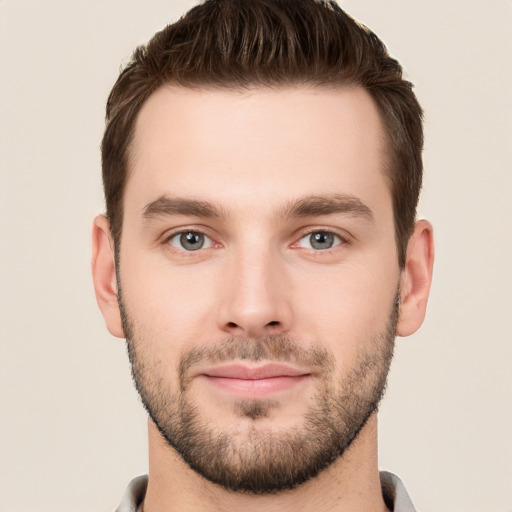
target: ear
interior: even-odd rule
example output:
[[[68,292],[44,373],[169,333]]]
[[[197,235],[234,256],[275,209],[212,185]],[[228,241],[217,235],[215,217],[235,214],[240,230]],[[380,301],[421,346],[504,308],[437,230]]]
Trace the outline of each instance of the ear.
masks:
[[[105,320],[106,325],[111,334],[119,338],[125,338],[124,334],[117,296],[117,287],[115,261],[112,236],[111,235],[109,221],[104,215],[98,215],[94,221],[92,235],[92,272],[95,291],[97,302]]]
[[[434,255],[433,229],[431,224],[425,220],[416,221],[415,228],[408,245],[405,266],[401,273],[401,294],[400,313],[397,328],[397,336],[407,336],[413,333],[420,327],[424,320],[432,276],[433,269]]]

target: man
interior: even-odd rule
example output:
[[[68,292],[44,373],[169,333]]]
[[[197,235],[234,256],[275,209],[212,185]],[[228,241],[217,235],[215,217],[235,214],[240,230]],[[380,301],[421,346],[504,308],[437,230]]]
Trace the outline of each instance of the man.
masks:
[[[156,35],[145,47],[139,48],[113,88],[107,106],[107,123],[102,149],[107,215],[96,217],[93,233],[93,276],[98,302],[112,335],[126,338],[135,383],[149,417],[149,476],[136,479],[130,485],[118,511],[274,510],[285,511],[414,511],[402,482],[388,472],[379,474],[377,462],[377,408],[384,391],[396,333],[405,337],[418,329],[424,318],[433,265],[432,228],[428,222],[415,220],[422,173],[422,113],[411,86],[375,35],[355,22],[335,4],[304,0],[208,0]]]

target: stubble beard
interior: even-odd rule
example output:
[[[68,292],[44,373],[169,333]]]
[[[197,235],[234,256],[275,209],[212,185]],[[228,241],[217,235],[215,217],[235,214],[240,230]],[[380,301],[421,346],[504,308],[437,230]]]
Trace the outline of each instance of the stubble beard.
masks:
[[[292,489],[313,478],[343,456],[378,406],[386,387],[387,376],[393,353],[399,307],[397,292],[387,324],[383,330],[366,344],[351,371],[347,375],[337,376],[334,357],[322,347],[301,348],[298,343],[287,337],[275,336],[259,339],[232,337],[213,347],[192,349],[182,356],[178,364],[179,389],[173,389],[165,378],[169,371],[162,367],[157,355],[148,356],[146,343],[127,314],[120,295],[119,300],[134,382],[143,404],[150,417],[164,439],[196,473],[227,490],[252,494],[267,494]],[[234,403],[235,415],[244,419],[245,428],[235,427],[228,430],[221,430],[209,421],[193,401],[191,390],[190,368],[201,362],[214,363],[233,360],[282,362],[320,369],[316,391],[301,425],[283,432],[261,427],[261,421],[280,405],[274,400],[242,400]]]

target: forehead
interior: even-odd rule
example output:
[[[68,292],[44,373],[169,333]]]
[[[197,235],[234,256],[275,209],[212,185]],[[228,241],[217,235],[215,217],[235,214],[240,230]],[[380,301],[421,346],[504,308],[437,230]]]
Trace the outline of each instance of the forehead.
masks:
[[[296,87],[242,91],[222,90],[197,90],[167,85],[159,89],[149,98],[138,116],[131,153],[131,168],[125,192],[125,202],[136,201],[136,207],[143,207],[142,202],[156,199],[157,195],[168,194],[212,199],[233,206],[239,203],[249,204],[256,201],[262,204],[307,194],[341,193],[368,197],[388,188],[384,172],[385,137],[380,115],[371,97],[362,88],[342,87],[336,89]]]

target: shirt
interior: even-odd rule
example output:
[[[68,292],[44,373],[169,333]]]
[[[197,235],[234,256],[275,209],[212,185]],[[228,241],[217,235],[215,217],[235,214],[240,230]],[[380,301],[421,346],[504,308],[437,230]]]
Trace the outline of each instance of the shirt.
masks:
[[[388,508],[394,512],[416,512],[409,496],[401,480],[395,475],[389,472],[381,471],[380,476],[381,486],[384,500]],[[145,475],[134,478],[129,484],[124,494],[120,505],[115,512],[137,512],[145,497],[148,481],[148,476]]]

